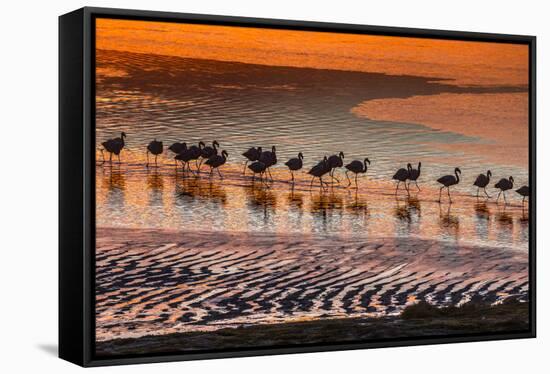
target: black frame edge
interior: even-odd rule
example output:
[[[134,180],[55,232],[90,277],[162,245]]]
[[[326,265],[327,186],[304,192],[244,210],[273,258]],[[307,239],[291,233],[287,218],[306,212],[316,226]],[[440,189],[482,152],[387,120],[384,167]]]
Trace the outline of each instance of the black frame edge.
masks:
[[[83,95],[84,77],[82,73],[84,61],[83,28],[84,10],[80,9],[59,17],[59,109],[59,249],[59,279],[58,289],[59,325],[58,329],[59,349],[59,357],[78,365],[84,365],[84,348],[86,337],[84,328],[86,307],[83,301],[85,283],[85,255],[83,249],[83,190],[84,172],[81,166],[84,152],[83,145],[79,140],[83,138],[82,118],[84,99]]]
[[[535,209],[536,189],[536,36],[513,35],[346,24],[224,16],[89,7],[85,7],[60,17],[59,88],[59,131],[60,148],[59,201],[60,206],[59,283],[59,357],[82,366],[99,366],[207,359],[360,349],[487,341],[536,337],[536,262]],[[94,54],[93,26],[95,17],[158,20],[169,22],[190,22],[239,26],[361,33],[384,35],[508,43],[520,43],[529,45],[530,93],[530,183],[533,198],[529,200],[531,221],[530,230],[529,276],[530,308],[530,331],[490,335],[418,338],[407,338],[397,341],[378,341],[359,343],[289,347],[279,347],[211,352],[108,358],[96,358],[93,351],[95,335],[93,330],[94,302],[93,254],[95,249],[94,194],[89,192],[94,181],[95,154],[95,127],[92,91],[94,62],[89,60]],[[69,321],[62,321],[69,313],[80,312]],[[62,44],[68,41],[74,48]],[[80,59],[78,64],[68,62]]]

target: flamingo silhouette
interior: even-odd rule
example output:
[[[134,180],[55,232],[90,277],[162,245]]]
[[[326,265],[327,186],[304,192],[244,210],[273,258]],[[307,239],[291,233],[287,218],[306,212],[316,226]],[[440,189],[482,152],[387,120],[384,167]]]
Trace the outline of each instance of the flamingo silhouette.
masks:
[[[120,153],[125,145],[125,139],[126,135],[125,132],[121,132],[121,136],[119,137],[110,139],[102,143],[103,148],[101,150],[103,161],[105,163],[105,159],[103,149],[107,151],[110,155],[109,162],[112,163],[112,155],[115,154],[118,158],[120,164]]]
[[[338,155],[331,155],[328,159],[328,164],[331,169],[330,174],[331,178],[339,183],[339,181],[334,175],[335,169],[343,166],[344,153],[340,151]]]
[[[511,175],[508,179],[504,178],[502,178],[499,182],[495,184],[495,188],[500,189],[496,202],[498,203],[501,194],[502,194],[504,198],[505,204],[507,204],[507,202],[505,192],[513,188],[514,179]]]
[[[146,153],[147,159],[146,167],[149,167],[149,153],[153,154],[155,157],[155,166],[157,166],[157,159],[158,155],[163,153],[163,142],[161,141],[157,141],[156,138],[148,144]]]
[[[308,171],[308,174],[312,175],[313,177],[310,184],[310,189],[312,188],[313,182],[315,178],[319,178],[320,184],[320,188],[323,188],[323,183],[322,179],[323,175],[327,174],[328,173],[332,170],[329,164],[328,165],[328,160],[326,156],[325,156],[323,160],[313,167]]]
[[[489,169],[486,174],[487,175],[481,174],[479,174],[475,181],[473,185],[478,187],[477,188],[476,199],[479,195],[479,191],[481,187],[488,198],[490,198],[486,190],[486,186],[489,184],[492,173]]]
[[[256,161],[249,165],[248,164],[248,168],[253,172],[253,177],[252,181],[254,182],[256,175],[256,174],[260,174],[260,181],[268,186],[266,182],[263,180],[262,175],[265,173],[266,169],[266,165],[260,161]]]
[[[294,185],[295,180],[294,175],[294,171],[300,170],[302,168],[303,164],[303,156],[302,152],[298,152],[298,157],[290,159],[284,164],[290,169],[292,177],[292,182]]]
[[[420,188],[417,183],[417,179],[419,178],[421,171],[421,162],[418,163],[418,167],[417,169],[411,168],[409,174],[409,178],[408,186],[410,191],[410,186],[411,182],[414,182],[419,192],[420,190]]]
[[[248,162],[251,162],[258,161],[262,153],[262,147],[251,147],[241,155],[245,157],[246,157],[247,161],[245,162],[243,170],[243,174],[245,174]]]
[[[450,194],[450,190],[449,188],[450,186],[458,184],[460,180],[459,175],[460,173],[461,175],[461,171],[457,166],[454,171],[454,175],[446,175],[438,179],[437,182],[443,185],[440,189],[439,199],[438,201],[440,204],[441,200],[442,189],[447,188],[449,200],[449,203],[453,203]]]
[[[355,173],[355,181],[356,189],[358,189],[358,184],[357,180],[359,172],[360,173],[366,173],[368,168],[367,163],[370,165],[370,160],[366,157],[362,163],[360,160],[355,160],[344,166],[347,170],[346,172],[346,176],[349,182],[347,187],[351,186],[351,181],[348,174],[349,171]]]
[[[211,177],[214,169],[216,169],[221,179],[223,179],[223,177],[219,169],[219,167],[226,163],[228,155],[227,151],[223,150],[220,155],[215,154],[210,157],[205,163],[206,165],[210,166],[211,170],[210,173]]]
[[[405,168],[401,168],[397,170],[397,171],[392,178],[393,180],[397,180],[398,182],[396,188],[395,193],[397,196],[398,189],[401,183],[404,183],[406,191],[407,191],[407,195],[410,195],[408,187],[406,182],[409,178],[412,167],[410,163],[409,164],[408,162],[406,170]]]
[[[269,175],[270,179],[273,180],[273,178],[270,171],[270,167],[276,164],[277,163],[276,148],[277,147],[273,146],[271,151],[263,151],[258,159],[258,160],[266,165],[266,170]]]
[[[516,190],[516,191],[519,195],[523,196],[522,203],[522,207],[524,204],[525,198],[530,196],[530,190],[529,186],[525,185]]]
[[[198,165],[199,170],[201,166],[203,161],[208,159],[213,156],[218,154],[217,146],[218,147],[219,147],[219,143],[215,140],[212,142],[212,146],[204,146],[201,150],[201,160]]]

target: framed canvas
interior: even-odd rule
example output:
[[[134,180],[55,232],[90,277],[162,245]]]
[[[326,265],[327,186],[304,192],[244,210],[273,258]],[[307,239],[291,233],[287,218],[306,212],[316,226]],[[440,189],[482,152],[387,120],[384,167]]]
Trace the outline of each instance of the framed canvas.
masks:
[[[506,35],[96,8],[85,8],[60,16],[59,100],[60,106],[59,357],[87,366],[535,337],[535,36]]]

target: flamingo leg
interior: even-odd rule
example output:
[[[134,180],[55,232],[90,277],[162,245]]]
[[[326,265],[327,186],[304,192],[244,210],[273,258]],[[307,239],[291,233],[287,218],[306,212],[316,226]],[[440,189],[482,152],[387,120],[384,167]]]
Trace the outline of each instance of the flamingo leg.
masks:
[[[101,149],[102,161],[102,163],[105,163],[105,158],[103,149]]]
[[[490,199],[490,196],[487,192],[485,187],[484,186],[484,191],[488,199],[489,197]]]
[[[273,178],[269,168],[268,167],[267,171],[271,180],[272,182],[273,180]]]
[[[149,152],[147,149],[146,154],[146,159],[147,159],[146,163],[146,167],[150,166],[149,165]]]
[[[223,177],[219,169],[220,168],[216,168],[217,171],[221,179],[223,179]]]
[[[345,174],[348,181],[348,183],[347,187],[349,187],[351,185],[351,181],[348,174],[349,170],[348,169]]]
[[[314,178],[313,176],[310,184],[310,190],[312,188],[314,179],[315,179],[315,175]]]
[[[155,167],[157,167],[157,155],[155,155]]]
[[[506,196],[506,192],[504,190],[503,195],[505,203],[506,205],[507,203]]]
[[[355,181],[356,189],[358,189],[358,174],[356,174],[355,177]]]
[[[120,164],[121,162],[120,157],[120,153],[117,155],[118,159],[118,163]]]
[[[479,196],[479,188],[478,186],[476,194],[476,198],[480,197]]]
[[[440,189],[440,192],[438,201],[440,204],[441,200],[442,190],[444,187],[443,185]]]
[[[420,187],[419,187],[417,182],[415,179],[415,184],[419,192],[420,191],[421,191]]]
[[[247,174],[246,173],[246,169],[248,162],[248,160],[246,161],[245,162],[243,170],[243,175]]]
[[[450,189],[451,188],[447,187],[448,192],[449,202],[452,203],[451,197],[450,194]]]
[[[291,169],[292,183],[293,185],[295,182],[293,171]]]
[[[396,187],[395,194],[396,195],[397,195],[398,189],[401,182],[402,181],[398,181],[398,183]]]
[[[113,155],[111,151],[109,159],[110,164],[112,164],[112,155]]]
[[[503,191],[500,191],[497,197],[496,203],[498,203],[500,196],[502,192]]]

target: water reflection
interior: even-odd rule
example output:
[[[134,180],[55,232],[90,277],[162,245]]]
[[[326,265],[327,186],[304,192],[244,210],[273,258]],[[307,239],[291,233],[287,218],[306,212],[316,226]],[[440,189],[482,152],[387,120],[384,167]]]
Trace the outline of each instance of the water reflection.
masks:
[[[154,227],[182,230],[253,231],[308,234],[319,233],[345,237],[359,235],[373,237],[406,237],[412,235],[429,239],[444,240],[454,243],[458,240],[472,243],[527,248],[529,233],[528,209],[521,210],[521,205],[496,206],[494,202],[476,201],[475,197],[458,196],[455,204],[435,204],[431,192],[422,192],[408,197],[382,193],[387,189],[377,186],[357,191],[337,187],[324,191],[309,191],[303,180],[299,180],[295,187],[281,182],[270,183],[270,188],[258,183],[254,184],[243,183],[241,165],[238,172],[227,165],[229,177],[223,180],[193,175],[183,176],[174,172],[172,165],[148,171],[134,164],[124,164],[98,168],[96,172],[97,188],[97,216],[99,226]]]
[[[476,234],[478,238],[486,240],[489,236],[490,216],[490,212],[486,202],[485,201],[481,202],[477,201],[474,205],[475,219],[475,226]]]
[[[443,235],[450,238],[457,240],[459,239],[460,227],[460,220],[458,216],[452,213],[452,205],[448,204],[446,208],[441,204],[439,204],[440,224],[442,231]]]

